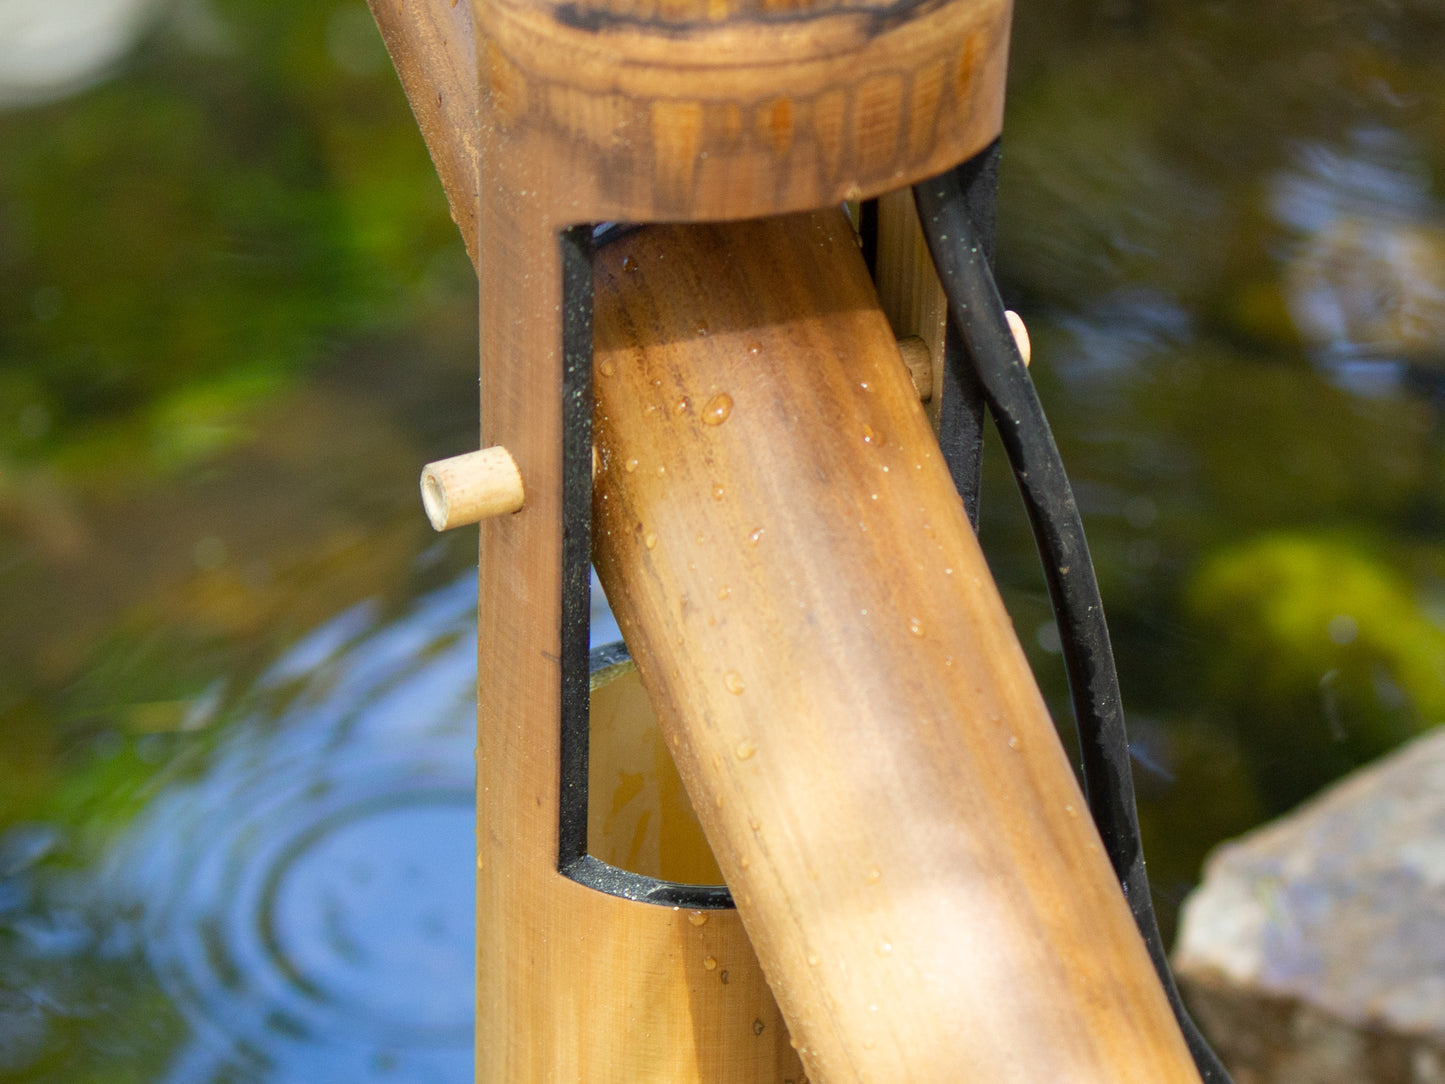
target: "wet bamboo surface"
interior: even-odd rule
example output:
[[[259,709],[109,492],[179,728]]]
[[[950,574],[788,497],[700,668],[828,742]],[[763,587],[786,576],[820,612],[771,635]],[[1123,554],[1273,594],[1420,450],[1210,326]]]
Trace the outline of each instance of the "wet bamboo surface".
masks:
[[[811,1079],[825,1081],[1193,1081],[1197,1078],[909,379],[841,210],[723,226],[651,227],[605,248],[597,264],[595,553],[599,571],[658,712],[663,730]]]

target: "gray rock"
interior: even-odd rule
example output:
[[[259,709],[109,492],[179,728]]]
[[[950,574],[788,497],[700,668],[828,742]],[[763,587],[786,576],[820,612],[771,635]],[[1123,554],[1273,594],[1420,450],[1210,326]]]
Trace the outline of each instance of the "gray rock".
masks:
[[[1445,727],[1439,727],[1338,783],[1285,818],[1219,848],[1207,861],[1203,883],[1185,903],[1173,962],[1187,999],[1241,1084],[1445,1084]]]

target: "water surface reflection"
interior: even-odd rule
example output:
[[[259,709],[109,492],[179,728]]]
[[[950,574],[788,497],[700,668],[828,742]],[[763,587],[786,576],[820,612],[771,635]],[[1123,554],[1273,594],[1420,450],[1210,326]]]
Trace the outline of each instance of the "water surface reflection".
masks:
[[[48,876],[37,883],[25,952],[59,967],[86,969],[100,982],[107,957],[143,956],[177,1024],[154,1079],[177,1082],[459,1081],[471,1078],[473,952],[475,580],[469,575],[389,623],[365,604],[342,614],[293,647],[257,684],[234,721],[221,724],[213,748],[176,757],[132,825],[96,870]],[[48,1043],[29,1015],[29,1047],[37,1061]],[[41,991],[40,1009],[68,1014],[73,1004],[44,1004],[55,991]],[[57,935],[56,915],[69,913],[70,936]]]

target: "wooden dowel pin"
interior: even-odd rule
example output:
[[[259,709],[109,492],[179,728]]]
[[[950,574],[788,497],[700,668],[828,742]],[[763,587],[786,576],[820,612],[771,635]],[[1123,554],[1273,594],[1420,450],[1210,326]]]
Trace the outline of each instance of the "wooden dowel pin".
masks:
[[[927,342],[921,336],[907,336],[897,340],[898,349],[909,372],[912,383],[921,401],[926,402],[932,397],[933,363],[930,349]]]
[[[423,468],[420,481],[422,500],[431,525],[438,531],[479,522],[485,518],[517,512],[524,503],[523,482],[515,462],[504,447],[495,446],[429,463]]]
[[[927,402],[931,398],[933,385],[933,357],[927,342],[921,336],[906,336],[897,340],[898,348],[905,364],[909,371],[912,383],[919,396],[920,401]],[[1021,317],[1015,311],[1007,310],[1005,314],[1025,367],[1029,365],[1031,358],[1031,344],[1027,330]]]
[[[1022,318],[1014,310],[1006,310],[1005,315],[1025,367],[1029,366],[1031,358],[1031,344],[1028,332]]]

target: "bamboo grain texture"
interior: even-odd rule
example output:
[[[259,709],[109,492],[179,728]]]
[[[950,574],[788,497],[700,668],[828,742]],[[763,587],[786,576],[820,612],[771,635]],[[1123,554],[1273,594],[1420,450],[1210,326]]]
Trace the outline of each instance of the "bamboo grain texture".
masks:
[[[634,221],[728,219],[816,207],[887,191],[941,171],[987,144],[1000,129],[1010,5],[994,0],[965,0],[922,6],[899,3],[855,3],[800,9],[731,0],[646,4],[478,2],[475,12],[483,116],[496,126],[496,142],[536,162],[566,170],[573,206],[594,208],[593,217]]]
[[[812,1081],[1161,1082],[1198,1080],[956,493],[840,210],[726,226],[653,227],[620,240],[599,254],[596,323],[596,562],[685,783]]]

